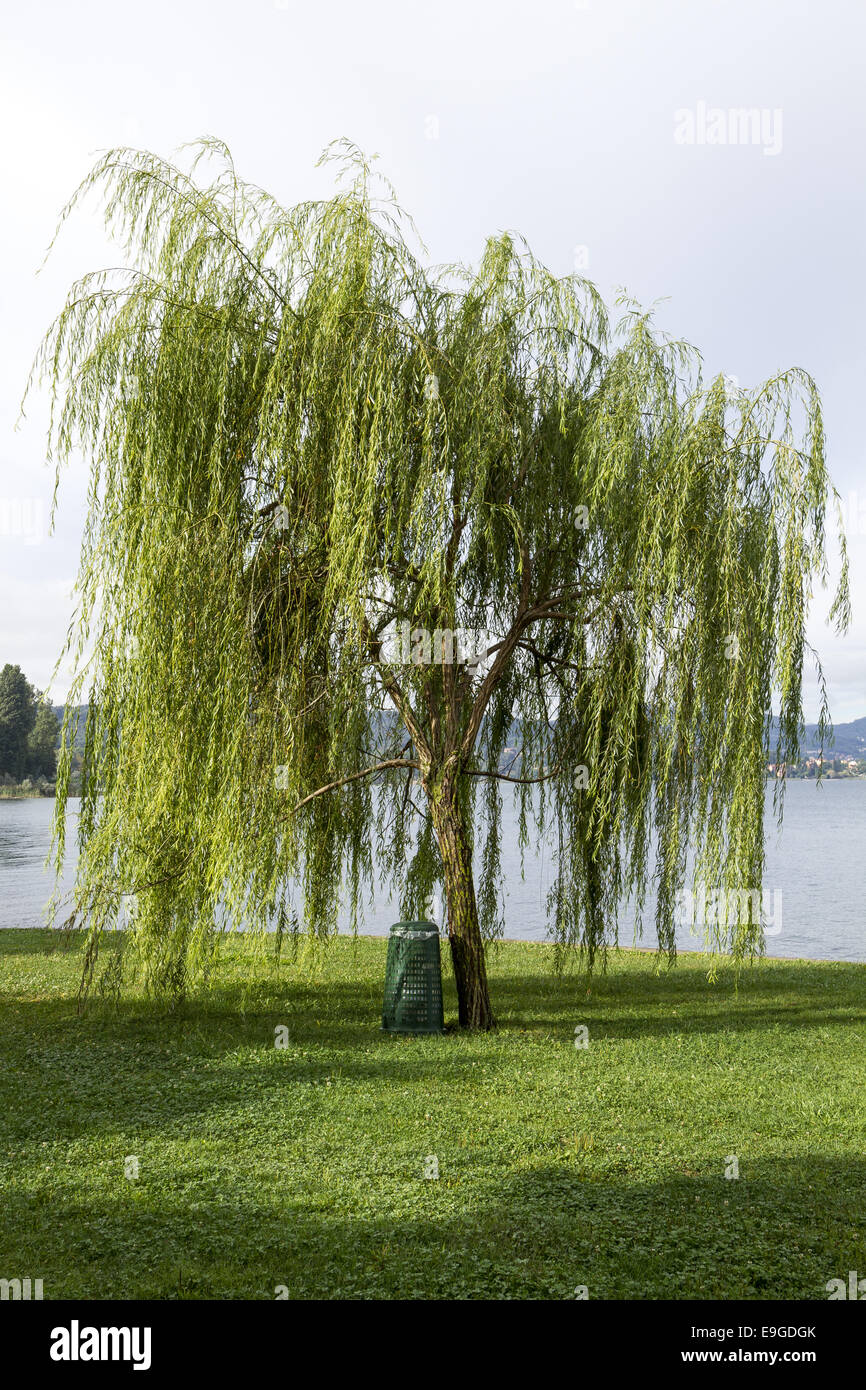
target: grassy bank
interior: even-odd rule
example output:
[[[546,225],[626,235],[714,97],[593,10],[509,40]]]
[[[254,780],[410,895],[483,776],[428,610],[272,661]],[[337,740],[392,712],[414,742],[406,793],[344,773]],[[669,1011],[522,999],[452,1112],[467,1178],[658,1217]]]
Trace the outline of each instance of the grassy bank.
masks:
[[[0,1200],[0,1276],[43,1278],[45,1298],[272,1298],[278,1285],[297,1298],[569,1298],[584,1284],[591,1298],[826,1298],[826,1280],[866,1269],[866,966],[770,962],[710,985],[698,956],[656,976],[652,955],[623,952],[595,982],[551,975],[546,947],[511,943],[492,955],[492,992],[502,1026],[491,1036],[399,1039],[378,1032],[385,945],[380,940],[337,941],[317,972],[301,964],[252,967],[242,941],[227,943],[210,993],[169,1016],[130,994],[115,1013],[74,1016],[81,946],[65,951],[49,932],[0,931]],[[589,1047],[574,1047],[576,1025],[589,1027]],[[724,1178],[729,1155],[739,1159],[739,1180]],[[423,1177],[429,1156],[438,1159],[439,1180]],[[138,1158],[138,1179],[123,1176],[128,1156]],[[288,1047],[273,1046],[277,1026],[288,1028]],[[453,989],[446,979],[446,1010],[454,1015]]]

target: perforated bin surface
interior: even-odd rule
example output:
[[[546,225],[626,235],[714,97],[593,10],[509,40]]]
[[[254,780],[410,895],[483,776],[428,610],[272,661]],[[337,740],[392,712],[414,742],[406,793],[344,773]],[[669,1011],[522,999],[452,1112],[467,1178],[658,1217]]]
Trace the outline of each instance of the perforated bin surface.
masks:
[[[439,936],[435,924],[426,921],[397,923],[391,927],[388,945],[382,1025],[382,1030],[400,1033],[444,1033]]]

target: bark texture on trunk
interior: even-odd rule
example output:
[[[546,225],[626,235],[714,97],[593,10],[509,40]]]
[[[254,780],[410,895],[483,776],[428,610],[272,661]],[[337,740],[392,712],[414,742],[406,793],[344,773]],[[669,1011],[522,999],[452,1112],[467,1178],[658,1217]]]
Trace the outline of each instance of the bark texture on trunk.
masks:
[[[487,1031],[495,1025],[489,998],[484,947],[479,924],[473,876],[472,854],[453,784],[444,787],[431,797],[431,814],[444,869],[449,938],[458,997],[460,1027]]]

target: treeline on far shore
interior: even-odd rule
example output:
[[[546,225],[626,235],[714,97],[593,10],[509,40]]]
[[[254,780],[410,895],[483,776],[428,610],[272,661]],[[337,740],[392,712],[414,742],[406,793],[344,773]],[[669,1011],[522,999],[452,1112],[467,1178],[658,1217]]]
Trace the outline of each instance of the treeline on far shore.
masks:
[[[55,792],[58,751],[61,725],[57,710],[49,701],[46,695],[29,682],[19,666],[7,663],[0,670],[0,797],[53,796]],[[76,790],[80,756],[75,754],[72,791]]]

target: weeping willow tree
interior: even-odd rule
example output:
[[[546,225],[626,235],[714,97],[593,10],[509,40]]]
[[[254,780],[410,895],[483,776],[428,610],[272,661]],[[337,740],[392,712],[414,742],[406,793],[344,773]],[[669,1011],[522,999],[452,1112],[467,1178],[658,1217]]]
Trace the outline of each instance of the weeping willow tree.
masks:
[[[554,826],[558,848],[549,922],[557,943],[581,948],[590,967],[617,939],[617,908],[631,896],[642,915],[651,890],[659,951],[674,957],[677,893],[691,861],[700,880],[736,891],[762,884],[765,762],[772,737],[778,762],[795,762],[801,745],[805,618],[815,576],[826,583],[825,509],[830,496],[818,393],[809,375],[794,369],[746,392],[703,377],[697,352],[656,332],[651,315],[625,299],[613,324],[591,283],[551,275],[513,235],[491,237],[477,266],[425,267],[413,226],[359,152],[344,142],[325,153],[339,165],[334,197],[288,208],[237,176],[226,147],[206,140],[187,169],[140,151],[117,149],[103,156],[65,209],[96,189],[128,266],[89,275],[75,285],[44,343],[34,373],[51,385],[50,451],[59,468],[73,450],[91,460],[89,506],[69,649],[77,672],[67,708],[87,702],[74,919],[89,931],[82,995],[96,978],[99,941],[131,902],[126,940],[153,990],[182,990],[228,922],[259,933],[290,923],[322,939],[335,930],[341,903],[356,925],[376,874],[397,887],[404,916],[419,916],[442,886],[462,1026],[491,1026],[484,944],[503,930],[500,830],[504,794],[519,801],[521,847]],[[711,929],[716,945],[739,958],[762,950],[760,915],[727,913]],[[68,715],[59,772],[55,854],[62,860],[73,734]],[[849,616],[844,568],[831,613],[841,629]]]

